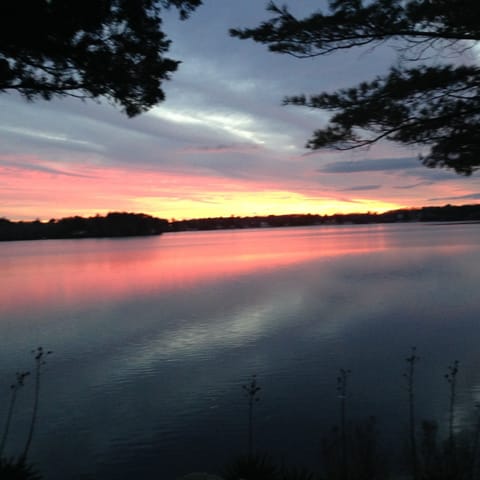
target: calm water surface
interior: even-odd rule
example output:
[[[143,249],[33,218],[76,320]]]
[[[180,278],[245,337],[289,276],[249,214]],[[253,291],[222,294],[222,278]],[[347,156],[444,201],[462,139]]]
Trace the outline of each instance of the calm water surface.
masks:
[[[417,388],[419,415],[444,421],[448,410],[447,385],[442,375],[455,358],[460,361],[457,426],[468,423],[473,404],[480,399],[480,295],[480,224],[438,225],[407,224],[178,233],[149,238],[0,243],[0,426],[6,414],[10,384],[16,371],[31,368],[31,349],[41,345],[54,351],[44,369],[39,420],[30,455],[48,479],[89,479],[172,478],[196,470],[217,470],[234,455],[246,451],[247,405],[241,386],[255,373],[263,389],[255,411],[256,445],[288,463],[318,466],[321,434],[338,421],[336,378],[339,368],[351,368],[348,402],[350,419],[376,415],[383,443],[398,445],[406,432],[406,395],[402,374],[411,346],[416,345],[421,359],[418,365]],[[31,380],[21,392],[6,453],[19,453],[26,438],[33,388]]]

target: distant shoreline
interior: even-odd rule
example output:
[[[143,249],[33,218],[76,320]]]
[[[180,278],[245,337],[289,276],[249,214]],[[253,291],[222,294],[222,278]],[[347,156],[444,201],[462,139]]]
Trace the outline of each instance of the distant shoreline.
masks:
[[[60,239],[108,238],[133,237],[152,235],[159,235],[168,230],[168,221],[147,215],[122,212],[112,212],[104,216],[99,216],[85,218],[79,216],[69,217],[57,220],[53,219],[45,223],[38,220],[30,222],[15,222],[5,219],[0,219],[0,241],[14,241]]]
[[[360,213],[327,215],[311,214],[297,214],[239,217],[218,217],[171,221],[143,214],[120,212],[112,212],[104,216],[84,217],[76,216],[42,222],[38,220],[14,222],[0,217],[0,241],[101,238],[122,238],[159,235],[172,232],[222,230],[256,228],[271,228],[331,225],[405,223],[431,223],[435,224],[452,222],[465,224],[480,223],[480,204],[456,206],[448,205],[440,207],[424,207],[416,209],[402,209],[379,213]]]

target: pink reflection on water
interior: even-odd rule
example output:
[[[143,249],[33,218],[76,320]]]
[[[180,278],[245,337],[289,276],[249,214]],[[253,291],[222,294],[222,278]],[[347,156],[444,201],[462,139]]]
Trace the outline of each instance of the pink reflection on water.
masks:
[[[69,308],[87,303],[100,305],[122,299],[145,296],[184,289],[246,275],[253,275],[304,262],[309,262],[322,257],[330,257],[384,250],[389,247],[389,238],[381,226],[362,227],[328,227],[179,233],[150,238],[21,242],[3,244],[0,253],[2,273],[0,280],[0,315],[34,311],[38,308]]]
[[[228,278],[266,271],[311,260],[316,257],[337,255],[383,248],[381,236],[376,236],[376,241],[352,239],[350,235],[330,235],[327,230],[311,229],[285,229],[281,230],[257,230],[224,232],[192,232],[177,234],[167,234],[160,237],[118,240],[99,240],[16,242],[4,245],[1,253],[2,273],[0,280],[0,315],[22,311],[30,311],[53,304],[57,307],[78,305],[84,302],[101,303],[128,297],[188,288],[200,283],[218,282]]]

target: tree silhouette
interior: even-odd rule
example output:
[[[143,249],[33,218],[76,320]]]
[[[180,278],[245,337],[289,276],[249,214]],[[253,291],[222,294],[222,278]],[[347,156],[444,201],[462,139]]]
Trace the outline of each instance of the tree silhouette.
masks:
[[[325,147],[345,150],[369,146],[384,139],[407,145],[423,145],[430,148],[427,154],[419,157],[426,166],[451,168],[460,174],[469,175],[480,167],[480,69],[471,50],[480,38],[480,3],[476,0],[375,0],[368,2],[360,0],[330,0],[328,13],[318,12],[299,20],[285,7],[279,7],[271,2],[268,8],[274,17],[254,29],[232,29],[230,34],[242,39],[250,39],[268,46],[271,51],[301,58],[322,56],[359,47],[374,47],[392,40],[399,53],[398,65],[392,66],[387,74],[377,76],[372,80],[350,88],[308,96],[303,94],[286,98],[284,103],[321,109],[333,112],[328,125],[315,131],[306,146],[314,150]]]
[[[164,99],[162,84],[177,69],[179,62],[164,56],[171,44],[161,28],[163,10],[172,7],[178,8],[180,18],[185,19],[203,0],[35,0],[5,0],[0,3],[0,92],[16,91],[30,100],[41,98],[48,100],[55,96],[71,96],[83,99],[105,97],[122,108],[129,117],[147,110]]]

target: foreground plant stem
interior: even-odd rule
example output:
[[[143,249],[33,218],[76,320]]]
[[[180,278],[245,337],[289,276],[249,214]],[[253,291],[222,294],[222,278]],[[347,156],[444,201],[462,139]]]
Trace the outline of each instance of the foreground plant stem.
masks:
[[[449,405],[449,434],[448,439],[449,455],[451,462],[450,466],[451,470],[451,475],[455,476],[457,469],[457,461],[456,442],[454,430],[455,411],[456,395],[456,383],[459,365],[458,360],[455,360],[453,364],[449,366],[445,377],[450,386]]]
[[[337,378],[337,390],[340,400],[340,422],[341,444],[341,476],[342,480],[348,480],[348,458],[347,443],[346,420],[346,408],[347,386],[347,382],[348,376],[352,371],[341,368],[339,375]]]
[[[16,372],[16,382],[10,386],[11,392],[10,402],[4,429],[0,446],[0,458],[2,458],[8,436],[9,431],[18,392],[21,387],[23,387],[25,379],[30,373],[28,372]]]
[[[42,347],[38,347],[37,350],[32,351],[35,355],[35,385],[34,402],[32,412],[32,416],[28,435],[24,450],[20,457],[21,461],[25,462],[29,451],[36,423],[37,418],[39,401],[40,385],[41,373],[42,367],[46,362],[44,357],[51,354],[51,351],[44,351]]]
[[[409,408],[409,431],[412,468],[413,480],[418,480],[419,476],[418,456],[416,440],[416,424],[415,407],[414,386],[415,364],[418,362],[419,358],[416,354],[416,347],[412,347],[410,356],[406,358],[407,365],[407,369],[404,375],[407,381],[408,402]]]

